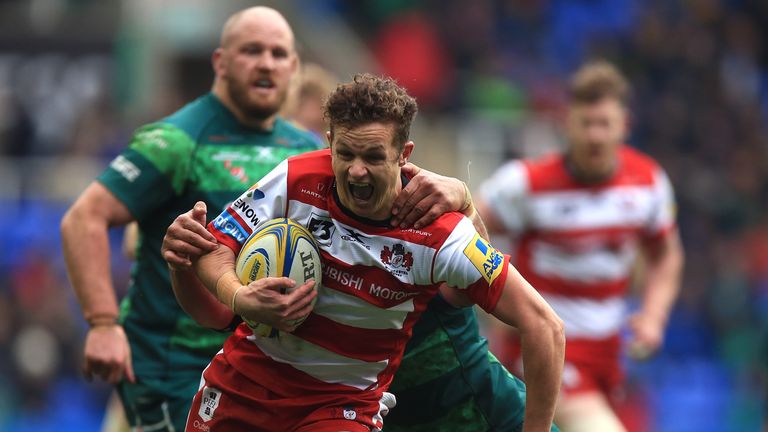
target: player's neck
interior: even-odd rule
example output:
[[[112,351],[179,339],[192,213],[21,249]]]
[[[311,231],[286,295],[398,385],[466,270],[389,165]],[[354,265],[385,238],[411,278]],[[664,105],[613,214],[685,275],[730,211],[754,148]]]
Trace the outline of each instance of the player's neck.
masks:
[[[248,117],[234,113],[239,122],[245,126],[252,129],[256,129],[266,131],[271,131],[274,127],[275,122],[277,117],[277,113],[271,116],[266,118],[262,118]]]
[[[400,175],[397,184],[387,195],[384,200],[384,205],[382,205],[382,210],[376,215],[375,219],[388,222],[392,216],[392,208],[395,201],[400,192],[402,191],[403,187],[402,175]]]
[[[599,172],[582,169],[574,160],[570,154],[566,153],[564,158],[565,162],[565,166],[569,174],[576,182],[587,185],[599,184],[608,180],[615,174],[618,166],[618,160],[614,161],[609,168],[603,171]]]

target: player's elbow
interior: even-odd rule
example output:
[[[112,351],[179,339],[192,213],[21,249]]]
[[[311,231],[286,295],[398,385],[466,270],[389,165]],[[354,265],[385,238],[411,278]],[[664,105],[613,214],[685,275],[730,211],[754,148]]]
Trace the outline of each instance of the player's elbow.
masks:
[[[73,235],[99,227],[107,228],[107,222],[99,213],[96,203],[91,199],[87,199],[81,196],[69,207],[62,218],[60,225],[61,234],[64,236],[69,235]]]
[[[557,315],[552,311],[552,318],[548,320],[548,330],[552,336],[554,341],[557,346],[561,347],[565,347],[565,326],[563,320]]]
[[[84,213],[80,206],[76,203],[66,211],[60,222],[60,232],[63,240],[65,241],[70,238],[77,236],[77,231],[85,226],[86,222]]]
[[[558,341],[562,341],[563,346],[565,343],[565,326],[564,322],[550,306],[548,311],[547,318],[548,326],[550,330],[556,337]]]
[[[59,227],[62,238],[66,238],[66,237],[72,228],[72,222],[71,209],[65,213],[60,222]]]
[[[549,307],[539,313],[531,324],[530,328],[536,335],[536,340],[551,341],[554,346],[559,347],[565,347],[565,326],[563,320]]]

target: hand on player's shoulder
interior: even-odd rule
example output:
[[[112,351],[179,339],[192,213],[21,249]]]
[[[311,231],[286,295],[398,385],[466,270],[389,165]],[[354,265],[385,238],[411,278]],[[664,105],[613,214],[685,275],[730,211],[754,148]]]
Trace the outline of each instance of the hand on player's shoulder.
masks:
[[[460,211],[465,202],[466,191],[463,182],[457,179],[440,175],[424,169],[419,168],[412,164],[408,164],[402,169],[408,175],[412,175],[410,180],[397,197],[393,204],[392,215],[392,225],[407,228],[412,227],[418,229],[430,224],[446,211]]]

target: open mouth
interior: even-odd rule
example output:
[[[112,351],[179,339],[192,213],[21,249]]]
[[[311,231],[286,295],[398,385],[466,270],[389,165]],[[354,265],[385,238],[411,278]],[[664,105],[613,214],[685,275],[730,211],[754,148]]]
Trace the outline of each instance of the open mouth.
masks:
[[[252,86],[261,89],[271,89],[275,87],[275,85],[273,81],[268,79],[261,79],[252,83]]]
[[[365,183],[357,183],[349,182],[348,184],[351,195],[355,198],[361,200],[366,200],[370,199],[373,193],[373,186],[369,184]]]

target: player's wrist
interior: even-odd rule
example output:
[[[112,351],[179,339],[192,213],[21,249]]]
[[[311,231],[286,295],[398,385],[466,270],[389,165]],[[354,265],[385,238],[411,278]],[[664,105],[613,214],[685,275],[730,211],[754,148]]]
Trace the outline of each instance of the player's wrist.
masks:
[[[245,288],[245,285],[241,285],[237,288],[236,288],[232,296],[230,309],[237,315],[240,315],[237,311],[237,303],[236,303],[239,292],[244,288]]]
[[[223,304],[229,307],[234,311],[235,297],[238,291],[243,285],[237,280],[236,276],[225,273],[219,277],[215,285],[215,291],[217,299]]]
[[[98,314],[92,314],[85,319],[91,329],[102,327],[110,327],[115,326],[119,324],[117,314],[107,313],[102,313]]]
[[[477,213],[475,207],[470,203],[469,207],[461,211],[462,214],[466,217],[470,219],[472,219],[476,214]]]
[[[654,308],[645,308],[640,310],[641,315],[645,317],[647,322],[649,320],[662,326],[666,325],[668,318],[668,313],[664,311]]]
[[[461,183],[463,187],[464,191],[464,201],[458,211],[468,216],[474,212],[474,207],[472,204],[472,199],[470,191],[467,184],[462,181]]]

